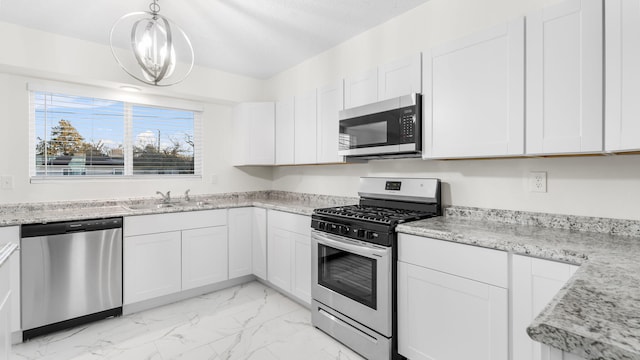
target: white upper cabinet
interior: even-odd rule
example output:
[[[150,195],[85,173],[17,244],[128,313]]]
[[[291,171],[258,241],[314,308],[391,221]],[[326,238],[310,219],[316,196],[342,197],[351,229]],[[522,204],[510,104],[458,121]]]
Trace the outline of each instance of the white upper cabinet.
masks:
[[[422,67],[421,53],[416,54],[387,64],[382,65],[378,67],[378,99],[379,101],[414,93],[422,93],[422,88],[421,65]]]
[[[528,15],[526,25],[527,58],[526,97],[527,106],[526,115],[526,154],[549,154],[594,153],[603,151],[603,2],[599,0],[570,0],[557,5],[546,8]]]
[[[233,165],[273,165],[275,162],[275,107],[273,102],[262,102],[260,103],[243,103],[234,107],[233,116],[233,142],[234,146],[233,157]]]
[[[452,158],[523,155],[524,151],[524,36],[524,18],[518,19],[443,45],[424,53],[423,57],[424,109],[424,135],[423,158]]]
[[[606,51],[605,117],[605,150],[610,152],[636,150],[640,149],[640,85],[640,0],[605,0]]]
[[[413,55],[384,64],[372,69],[345,78],[344,85],[344,108],[351,108],[413,93],[421,93],[422,89],[422,69],[421,52]]]
[[[317,125],[316,121],[317,111],[316,89],[306,93],[295,97],[294,110],[294,134],[295,138],[294,145],[294,164],[312,164],[316,162],[317,140],[316,130]]]
[[[344,85],[344,108],[350,108],[365,105],[378,101],[378,68],[373,68],[373,69],[356,74],[345,78]]]
[[[294,148],[295,144],[294,121],[294,98],[291,97],[286,99],[276,102],[275,107],[275,162],[276,165],[287,165],[294,164]]]
[[[335,163],[344,161],[344,157],[338,156],[339,138],[339,111],[343,110],[344,106],[343,93],[343,81],[341,80],[317,89],[317,163]]]

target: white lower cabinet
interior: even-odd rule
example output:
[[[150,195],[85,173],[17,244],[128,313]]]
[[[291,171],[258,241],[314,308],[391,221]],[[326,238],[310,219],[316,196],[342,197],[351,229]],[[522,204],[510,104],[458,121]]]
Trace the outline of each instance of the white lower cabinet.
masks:
[[[124,304],[129,304],[181,291],[181,231],[125,237],[123,246],[124,256],[123,267],[124,279]]]
[[[412,235],[399,234],[398,277],[398,352],[412,360],[457,360],[464,359],[507,360],[509,347],[508,292],[507,288],[508,256],[505,252],[464,245]]]
[[[268,280],[273,284],[285,291],[291,292],[292,264],[292,232],[283,229],[272,227],[269,223],[268,242]]]
[[[268,214],[268,220],[267,265],[268,269],[267,273],[269,282],[307,304],[311,304],[311,258],[310,217],[302,215],[270,210]]]
[[[262,279],[267,280],[267,210],[262,208],[253,208],[253,212],[252,241],[251,240],[252,253],[251,257],[252,263],[252,270],[253,274]]]
[[[293,233],[293,256],[292,265],[293,269],[292,278],[292,293],[298,298],[310,304],[311,300],[311,245],[310,236],[296,233]]]
[[[243,208],[235,208],[229,209],[228,220],[228,270],[230,279],[252,274],[252,256],[253,216],[254,212],[252,207],[245,207]]]
[[[563,352],[532,340],[526,333],[526,329],[534,319],[538,315],[576,271],[578,266],[519,255],[514,255],[512,259],[512,305],[513,309],[512,324],[513,352],[512,359],[523,360],[578,360],[583,359],[575,355]]]
[[[124,217],[123,259],[124,303],[126,305],[211,284],[228,279],[227,220],[227,209]]]
[[[11,295],[12,291],[11,289],[12,285],[11,266],[10,260],[0,267],[0,359],[10,359],[11,355],[11,331],[12,325],[11,321],[12,317],[11,309],[12,303]]]
[[[11,256],[9,263],[11,275],[10,283],[11,297],[10,325],[11,332],[16,332],[21,331],[21,308],[20,285],[20,251],[18,248]],[[20,244],[20,226],[10,226],[8,227],[0,227],[0,247],[1,247],[9,243]]]
[[[182,231],[182,290],[185,290],[220,282],[228,279],[228,259],[227,226],[218,226],[198,229],[186,230]]]
[[[507,359],[508,316],[507,289],[494,286],[410,264],[401,262],[398,265],[399,285],[399,352],[411,359],[447,360],[466,359]]]
[[[266,209],[251,207],[229,209],[229,249],[228,253],[229,257],[229,277],[230,279],[253,274],[266,281],[266,258],[267,254],[266,245],[267,230],[266,229]]]

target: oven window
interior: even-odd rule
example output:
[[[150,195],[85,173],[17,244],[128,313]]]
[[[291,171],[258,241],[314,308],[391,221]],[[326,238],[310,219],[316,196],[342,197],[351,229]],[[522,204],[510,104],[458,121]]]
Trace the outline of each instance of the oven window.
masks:
[[[373,309],[377,309],[376,296],[376,260],[327,246],[322,244],[318,244],[318,284],[352,299]]]

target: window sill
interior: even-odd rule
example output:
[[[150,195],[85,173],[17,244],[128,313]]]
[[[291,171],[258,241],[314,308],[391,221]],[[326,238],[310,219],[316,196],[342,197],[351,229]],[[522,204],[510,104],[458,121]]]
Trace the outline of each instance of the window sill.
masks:
[[[180,180],[201,180],[203,175],[152,175],[106,176],[81,176],[83,175],[76,176],[70,175],[72,176],[58,176],[36,177],[30,177],[30,184],[64,183],[65,182],[111,182],[134,181],[155,181]]]

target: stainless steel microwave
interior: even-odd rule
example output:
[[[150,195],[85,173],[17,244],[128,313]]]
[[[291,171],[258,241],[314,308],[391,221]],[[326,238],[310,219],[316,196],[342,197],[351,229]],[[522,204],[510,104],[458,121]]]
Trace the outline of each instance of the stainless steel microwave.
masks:
[[[339,113],[339,156],[367,158],[404,157],[420,157],[422,148],[422,95],[415,93],[362,106],[346,109]]]

